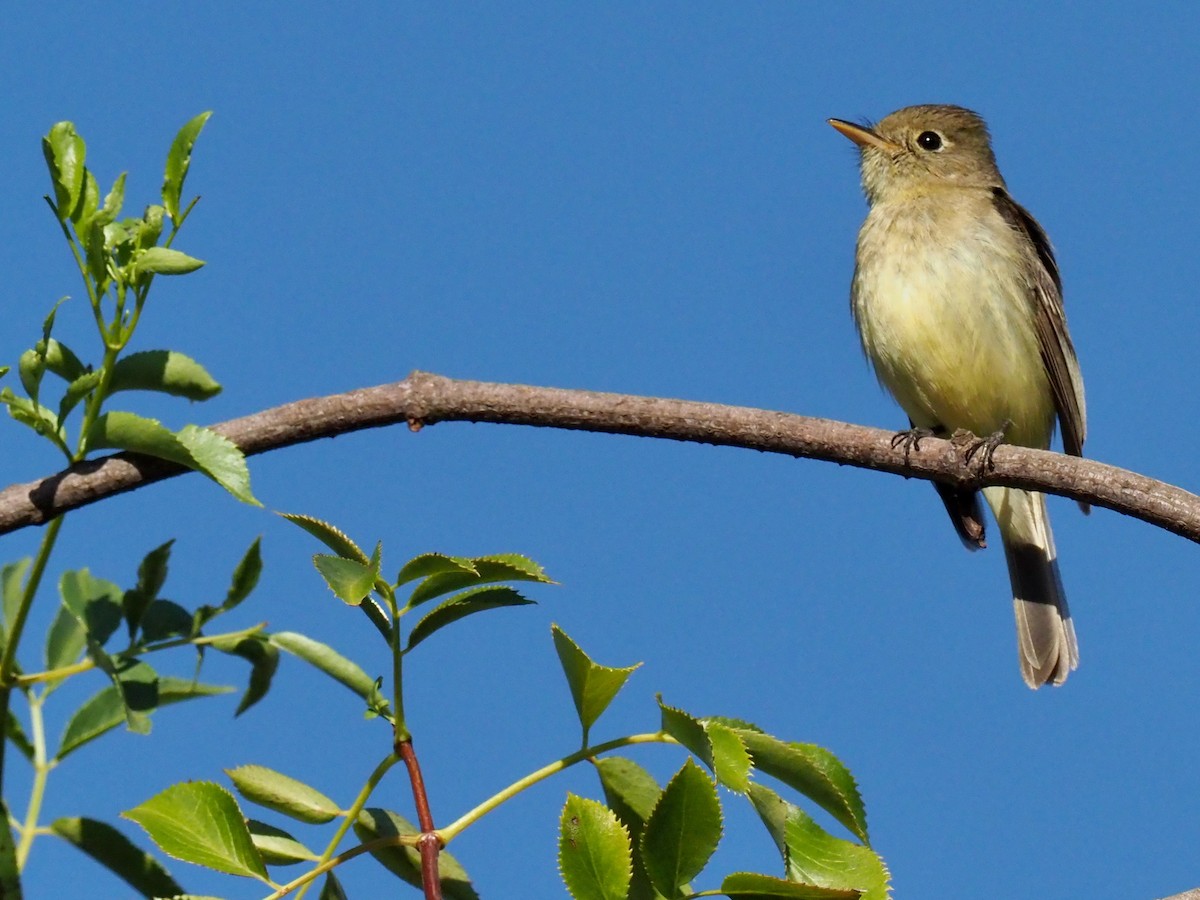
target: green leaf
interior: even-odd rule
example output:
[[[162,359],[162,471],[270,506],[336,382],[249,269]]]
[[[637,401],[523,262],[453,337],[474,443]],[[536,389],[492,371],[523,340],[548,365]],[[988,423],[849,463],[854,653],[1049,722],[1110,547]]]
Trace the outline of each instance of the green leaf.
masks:
[[[344,533],[331,524],[309,516],[299,514],[279,513],[281,517],[291,522],[315,537],[340,557],[357,561],[365,565],[370,565],[370,559],[362,549]]]
[[[235,716],[241,715],[264,697],[269,690],[278,665],[279,650],[260,634],[231,641],[215,641],[212,646],[219,651],[246,659],[251,665],[248,686],[235,711]]]
[[[8,741],[12,743],[26,759],[32,761],[35,755],[35,750],[28,738],[20,722],[10,709],[7,715],[7,725],[6,734]]]
[[[266,767],[254,765],[245,765],[237,768],[225,770],[237,790],[245,799],[300,821],[312,824],[323,824],[332,820],[342,812],[335,802],[322,793],[302,782]]]
[[[562,666],[583,731],[583,742],[586,746],[589,729],[610,704],[630,676],[641,664],[620,668],[604,666],[596,663],[564,632],[556,625],[552,625],[552,634],[556,650]]]
[[[327,874],[318,900],[348,900],[347,896],[339,882],[336,878],[332,869]]]
[[[195,401],[207,400],[221,392],[221,387],[199,363],[182,353],[166,350],[150,350],[136,353],[120,358],[113,368],[110,393],[132,390],[154,391]]]
[[[102,212],[108,221],[113,221],[120,212],[124,204],[126,173],[121,173],[115,181],[113,187],[105,197],[102,208]]]
[[[0,402],[5,405],[11,418],[28,427],[40,436],[54,435],[58,445],[63,445],[65,440],[56,415],[53,411],[37,402],[16,396],[10,388],[5,387],[0,392]]]
[[[164,852],[176,858],[230,874],[254,878],[269,883],[265,866],[253,843],[242,814],[233,796],[219,785],[209,782],[190,782],[171,786],[123,815],[141,825]]]
[[[0,599],[2,599],[3,623],[3,632],[7,635],[9,627],[14,620],[22,601],[24,589],[25,576],[32,561],[28,556],[15,562],[4,565],[0,572]]]
[[[823,888],[800,884],[756,873],[740,872],[728,875],[722,883],[721,892],[733,900],[816,900],[857,900],[861,895],[860,891]]]
[[[190,637],[196,632],[193,614],[180,605],[170,600],[158,599],[151,602],[143,614],[140,623],[143,642],[155,642],[174,637]]]
[[[240,500],[253,505],[260,505],[250,492],[249,477],[244,455],[232,442],[212,430],[192,425],[186,426],[176,434],[171,432],[158,421],[127,412],[115,411],[100,415],[89,430],[86,443],[89,451],[108,448],[140,453],[164,459],[206,474]]]
[[[708,736],[712,752],[714,773],[721,784],[734,791],[744,793],[749,789],[752,766],[751,758],[744,742],[736,730],[716,722],[705,722],[705,729]]]
[[[467,587],[504,581],[526,581],[546,583],[553,583],[537,564],[525,557],[515,554],[499,554],[466,560],[475,571],[448,571],[431,575],[419,584],[410,595],[408,606],[413,607],[432,599]]]
[[[46,370],[69,383],[86,374],[88,370],[71,349],[56,339],[48,338],[45,342],[44,358]],[[34,351],[25,351],[29,353]]]
[[[662,791],[652,775],[632,760],[617,756],[609,756],[594,761],[600,778],[606,802],[625,826],[631,837],[633,853],[633,876],[630,888],[630,900],[657,900],[662,896],[651,885],[642,861],[640,844],[646,821],[658,803]]]
[[[184,184],[190,165],[192,151],[199,134],[213,112],[206,111],[193,118],[180,129],[173,141],[167,156],[162,191],[163,205],[167,213],[178,227],[180,220],[180,200]]]
[[[60,576],[59,589],[63,604],[73,614],[86,630],[88,638],[99,645],[105,644],[122,622],[123,615],[121,601],[123,593],[117,585],[109,581],[92,576],[87,568],[65,572]]]
[[[70,216],[71,221],[75,223],[77,230],[79,225],[94,215],[100,207],[99,185],[92,172],[85,168],[80,196]]]
[[[308,861],[317,861],[320,857],[286,831],[255,819],[248,819],[247,825],[253,844],[267,865],[283,866]]]
[[[411,649],[440,629],[453,622],[475,613],[490,609],[515,606],[532,605],[535,601],[528,600],[512,588],[499,586],[483,586],[461,593],[441,603],[422,618],[410,632],[407,649]]]
[[[372,679],[355,663],[341,655],[328,646],[299,633],[289,632],[279,632],[270,636],[271,643],[307,662],[333,678],[364,699],[370,708],[383,717],[389,714],[388,705],[381,695],[376,681]]]
[[[785,742],[764,733],[747,729],[735,729],[749,750],[755,766],[763,772],[776,778],[813,800],[865,843],[869,845],[865,809],[856,783],[850,771],[830,752],[816,745]]]
[[[447,573],[464,573],[477,574],[470,560],[465,558],[448,556],[436,553],[425,553],[411,559],[403,566],[398,575],[395,583],[396,587],[415,580],[433,575]]]
[[[92,393],[101,381],[101,372],[87,372],[70,382],[66,389],[60,402],[57,417],[57,422],[60,426],[72,410]]]
[[[679,889],[702,870],[715,850],[721,836],[722,822],[721,808],[713,781],[689,758],[664,789],[658,803],[647,822],[641,841],[643,863],[654,887],[667,897],[677,896]]]
[[[797,807],[790,807],[787,819],[786,840],[788,853],[787,874],[790,880],[821,887],[862,891],[863,900],[887,900],[889,874],[881,858],[867,847],[830,835],[802,810]]]
[[[180,251],[164,247],[150,247],[139,254],[133,267],[136,274],[182,275],[190,273],[205,265],[204,261],[192,257]]]
[[[48,166],[54,189],[56,211],[60,221],[66,221],[75,210],[83,189],[86,150],[84,140],[76,133],[73,123],[64,120],[53,125],[42,141],[43,153]]]
[[[123,696],[115,685],[110,685],[91,697],[78,708],[68,721],[55,758],[60,760],[86,743],[126,722],[126,713],[129,691]],[[138,708],[134,712],[145,712],[153,708],[197,698],[230,693],[233,689],[226,686],[204,684],[185,679],[164,676],[157,680],[157,689],[153,706]]]
[[[595,801],[569,793],[560,818],[559,857],[560,874],[574,900],[627,900],[632,876],[632,852],[629,835],[612,810]]]
[[[713,765],[711,746],[707,733],[702,722],[695,717],[679,709],[666,705],[660,695],[657,699],[661,713],[661,729],[673,737],[712,769]]]
[[[52,670],[71,665],[79,661],[86,646],[87,638],[86,631],[76,616],[64,605],[60,605],[46,637],[45,654],[46,669]],[[59,682],[52,682],[47,685],[48,689]]]
[[[371,594],[376,581],[380,576],[380,562],[379,555],[382,547],[378,543],[371,561],[365,564],[358,561],[325,554],[316,554],[313,559],[314,565],[332,592],[345,603],[356,606]]]
[[[376,808],[367,808],[362,811],[354,825],[355,833],[362,842],[405,835],[415,835],[420,832],[414,825],[399,815],[388,810]],[[371,852],[373,856],[390,871],[412,886],[421,888],[420,856],[417,848],[409,846],[392,846]],[[443,849],[439,854],[439,873],[443,896],[449,900],[480,900],[461,864],[450,854]]]
[[[138,568],[136,586],[124,592],[122,599],[122,609],[131,638],[136,634],[148,606],[156,599],[165,582],[168,572],[168,563],[174,540],[172,539],[149,552],[143,559]]]
[[[263,568],[260,537],[254,540],[237,565],[232,575],[231,583],[224,600],[219,606],[203,605],[195,612],[195,630],[197,631],[217,616],[234,609],[244,601],[257,585]]]
[[[184,893],[184,889],[176,883],[165,868],[151,855],[140,849],[122,833],[109,824],[90,818],[71,817],[57,819],[49,825],[50,831],[94,859],[145,897],[173,897]]]

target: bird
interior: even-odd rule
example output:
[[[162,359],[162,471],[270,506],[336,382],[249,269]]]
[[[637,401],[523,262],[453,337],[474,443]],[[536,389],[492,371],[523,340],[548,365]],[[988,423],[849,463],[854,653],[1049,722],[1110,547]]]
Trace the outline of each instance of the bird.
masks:
[[[927,434],[948,437],[965,430],[976,437],[972,450],[984,446],[986,459],[1000,442],[1048,450],[1057,421],[1065,453],[1081,457],[1086,433],[1085,395],[1078,359],[1067,328],[1059,269],[1046,231],[1010,194],[996,162],[987,125],[978,114],[961,106],[932,104],[901,108],[872,125],[831,118],[829,124],[858,146],[863,190],[870,208],[858,236],[850,305],[863,350],[879,379],[910,419],[910,430],[896,435],[906,454]],[[1020,672],[1029,688],[1062,684],[1079,663],[1078,643],[1062,582],[1044,495],[1023,489],[991,486],[981,489],[1000,531],[1012,587]],[[978,491],[934,483],[960,538],[970,550],[987,544]]]

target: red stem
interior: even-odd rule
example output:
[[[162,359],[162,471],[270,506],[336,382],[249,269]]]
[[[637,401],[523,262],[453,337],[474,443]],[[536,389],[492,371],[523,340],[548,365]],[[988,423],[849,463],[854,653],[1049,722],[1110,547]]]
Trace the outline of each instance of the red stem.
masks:
[[[436,832],[420,767],[411,740],[404,740],[396,743],[395,750],[406,766],[412,787],[418,822],[421,834],[418,844],[421,860],[422,881],[426,900],[442,900],[438,862],[438,857],[441,847],[441,842]]]

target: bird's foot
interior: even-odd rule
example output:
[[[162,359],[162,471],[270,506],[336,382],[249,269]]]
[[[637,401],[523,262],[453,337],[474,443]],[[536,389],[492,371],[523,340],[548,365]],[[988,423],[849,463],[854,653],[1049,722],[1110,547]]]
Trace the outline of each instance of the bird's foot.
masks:
[[[980,454],[980,471],[995,469],[993,456],[996,449],[1005,442],[1006,434],[1013,424],[1012,420],[1005,420],[1000,429],[988,436],[983,438],[968,434],[969,440],[964,455],[965,462],[969,464],[976,456]],[[959,436],[957,432],[955,437]]]
[[[907,430],[896,433],[891,440],[891,446],[893,450],[902,447],[906,466],[910,461],[910,455],[913,450],[919,451],[920,441],[926,438],[935,436],[935,432],[928,428],[914,426]]]

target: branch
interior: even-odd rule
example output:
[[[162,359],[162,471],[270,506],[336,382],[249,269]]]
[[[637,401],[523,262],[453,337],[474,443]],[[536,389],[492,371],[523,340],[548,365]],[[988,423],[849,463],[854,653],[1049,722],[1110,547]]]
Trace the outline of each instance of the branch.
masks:
[[[415,371],[404,381],[291,403],[213,427],[251,455],[360,430],[406,422],[413,431],[438,422],[462,421],[525,425],[641,436],[746,448],[832,462],[974,488],[989,485],[1019,487],[1065,496],[1130,515],[1200,543],[1200,497],[1166,483],[1095,461],[1008,445],[999,446],[993,457],[994,468],[986,472],[964,461],[963,448],[954,441],[926,438],[909,458],[891,446],[893,432],[835,421],[741,407],[638,396],[451,379]],[[123,453],[79,464],[41,481],[11,486],[0,492],[0,534],[43,523],[61,513],[188,471],[178,465],[143,456]]]

